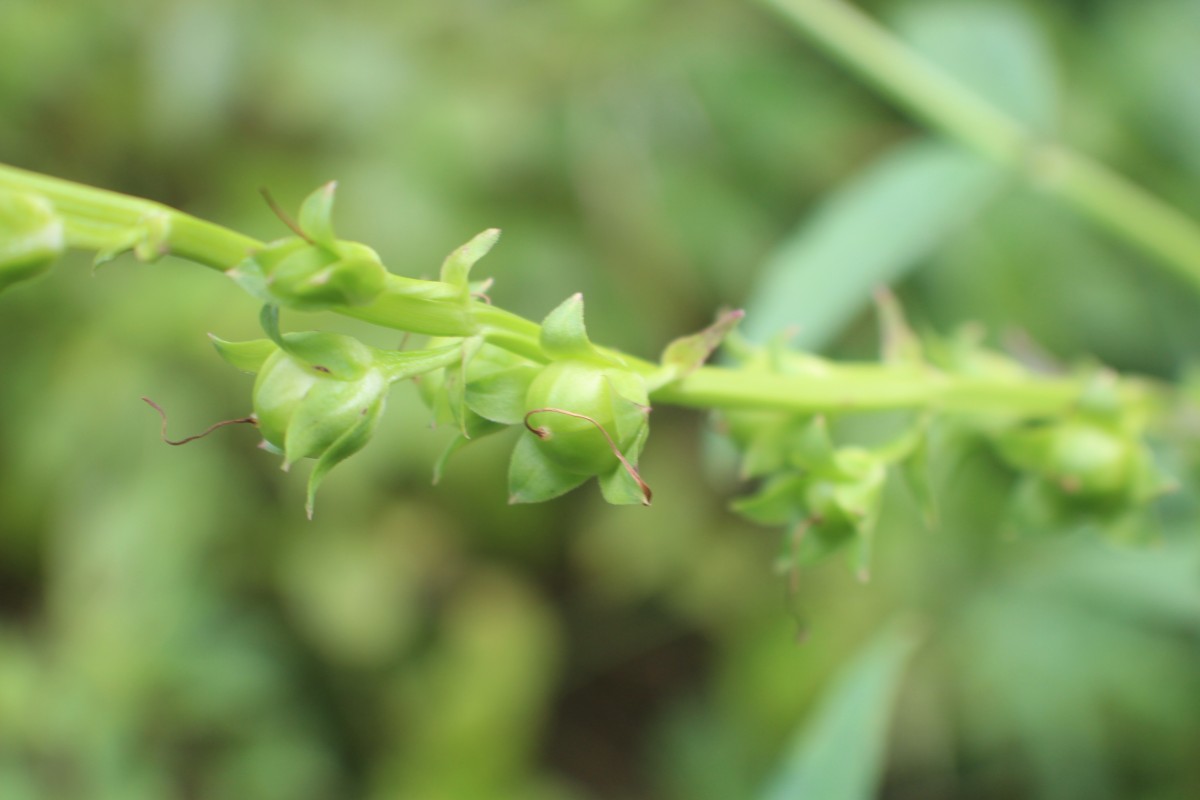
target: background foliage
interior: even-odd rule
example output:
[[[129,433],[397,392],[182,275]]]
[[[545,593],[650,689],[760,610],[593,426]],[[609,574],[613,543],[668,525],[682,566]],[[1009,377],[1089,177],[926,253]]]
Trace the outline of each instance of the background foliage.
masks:
[[[2,798],[707,798],[869,796],[876,758],[885,798],[1195,797],[1200,785],[1192,744],[1200,734],[1200,603],[1191,462],[1168,464],[1185,487],[1154,510],[1160,546],[1130,551],[1066,531],[1008,537],[1012,474],[982,450],[936,470],[941,522],[930,530],[902,487],[889,487],[873,582],[859,586],[838,562],[804,572],[794,599],[770,573],[777,533],[750,527],[725,510],[738,481],[702,444],[705,419],[660,408],[642,468],[657,497],[651,509],[605,507],[593,487],[540,507],[505,505],[506,441],[484,441],[459,456],[437,488],[428,475],[448,432],[430,430],[414,391],[396,391],[377,439],[326,482],[315,522],[303,520],[302,480],[281,476],[248,431],[229,431],[177,452],[161,445],[146,394],[171,410],[173,431],[189,432],[248,411],[250,381],[214,356],[204,332],[234,339],[257,336],[254,303],[214,273],[168,261],[147,268],[124,259],[91,279],[83,257],[0,299],[0,793]],[[893,283],[919,327],[945,332],[976,321],[1029,357],[1097,358],[1119,369],[1178,379],[1200,346],[1196,299],[1132,252],[1026,184],[938,141],[809,47],[765,6],[731,2],[637,3],[614,0],[329,4],[208,0],[50,4],[11,0],[0,7],[0,161],[164,201],[264,239],[285,233],[255,192],[265,185],[289,207],[325,179],[339,178],[339,231],[376,247],[395,272],[432,277],[447,250],[489,225],[506,233],[480,270],[497,276],[496,303],[538,319],[571,292],[584,291],[594,340],[646,354],[708,321],[717,306],[747,304],[756,336],[797,324],[801,343],[845,356],[872,352],[871,290]],[[1021,119],[1110,163],[1187,211],[1200,210],[1200,9],[1194,1],[954,2],[880,0],[862,5]]]

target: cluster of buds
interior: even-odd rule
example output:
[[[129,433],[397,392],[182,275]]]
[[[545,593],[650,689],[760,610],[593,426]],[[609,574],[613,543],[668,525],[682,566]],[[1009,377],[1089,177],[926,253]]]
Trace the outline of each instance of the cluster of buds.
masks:
[[[262,447],[283,456],[284,470],[305,457],[317,460],[308,481],[306,510],[311,517],[316,490],[330,469],[366,445],[383,410],[390,385],[440,368],[461,358],[461,348],[455,345],[412,351],[388,351],[370,347],[347,335],[325,332],[279,333],[276,306],[267,306],[262,317],[269,338],[233,343],[212,337],[218,352],[231,364],[244,371],[258,373],[252,395],[253,417],[263,438]]]
[[[649,397],[645,377],[594,346],[586,337],[581,296],[575,295],[549,314],[540,331],[539,346],[549,363],[528,359],[476,338],[461,340],[463,360],[438,374],[423,377],[420,390],[439,421],[454,424],[459,432],[446,451],[446,457],[468,441],[512,426],[521,428],[508,471],[511,503],[537,502],[559,496],[596,476],[606,499],[614,504],[649,503],[652,494],[637,471],[637,461],[648,434]]]
[[[1110,531],[1134,530],[1133,515],[1149,501],[1171,490],[1175,483],[1158,466],[1145,440],[1145,411],[1120,402],[1116,375],[1104,371],[1095,373],[1076,406],[1057,418],[1028,421],[992,433],[995,445],[1000,456],[1021,474],[1016,499],[1017,523],[1040,527],[1050,525],[1061,527],[1102,521]]]
[[[864,580],[868,574],[873,536],[889,469],[897,466],[931,522],[936,516],[927,474],[929,415],[916,413],[885,443],[872,447],[834,443],[828,415],[807,416],[776,411],[739,411],[722,414],[721,424],[740,451],[743,478],[760,481],[756,492],[734,503],[735,509],[756,522],[788,529],[781,563],[788,571],[838,550],[847,550],[852,567]],[[1116,532],[1138,528],[1130,523],[1147,502],[1172,487],[1145,442],[1146,409],[1128,400],[1114,374],[1095,369],[1078,380],[1084,388],[1074,402],[1044,416],[944,418],[943,422],[990,443],[1002,459],[1019,473],[1014,499],[1016,523],[1032,530],[1101,522]],[[911,371],[931,379],[996,381],[997,385],[1032,381],[1029,368],[1013,358],[985,348],[970,330],[952,339],[921,344],[912,333],[890,295],[880,298],[880,318],[884,336],[883,361],[901,371]],[[816,356],[795,352],[778,342],[763,348],[737,347],[742,369],[826,380],[832,366]]]
[[[916,417],[910,426],[885,444],[870,448],[854,444],[835,444],[826,415],[807,415],[770,411],[740,411],[723,413],[718,421],[740,452],[742,478],[760,481],[757,491],[734,502],[734,509],[754,522],[786,528],[779,568],[794,575],[797,568],[814,562],[836,551],[846,551],[853,571],[864,581],[869,577],[872,546],[889,465],[912,457],[923,442],[924,420]],[[737,347],[742,369],[822,379],[829,367],[818,357],[789,350],[780,341],[763,348]]]

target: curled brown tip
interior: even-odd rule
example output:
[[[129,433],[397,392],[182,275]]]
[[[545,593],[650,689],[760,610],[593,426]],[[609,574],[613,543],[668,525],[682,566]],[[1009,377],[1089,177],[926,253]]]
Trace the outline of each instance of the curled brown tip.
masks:
[[[613,453],[627,473],[637,484],[643,495],[642,505],[651,506],[652,492],[647,483],[643,480],[635,466],[627,459],[605,427],[592,417],[580,413],[558,408],[549,407],[530,410],[525,414],[523,422],[526,428],[541,439],[546,439],[550,432],[545,428],[532,426],[529,420],[532,415],[540,413],[556,413],[575,418],[584,420],[595,426],[605,438]]]
[[[162,441],[170,446],[179,446],[205,437],[219,428],[236,424],[250,424],[257,425],[257,418],[252,415],[248,417],[221,421],[213,424],[203,432],[178,440],[172,440],[167,437],[167,428],[168,422],[166,412],[156,403],[147,397],[140,398],[158,413],[162,420],[160,434]]]

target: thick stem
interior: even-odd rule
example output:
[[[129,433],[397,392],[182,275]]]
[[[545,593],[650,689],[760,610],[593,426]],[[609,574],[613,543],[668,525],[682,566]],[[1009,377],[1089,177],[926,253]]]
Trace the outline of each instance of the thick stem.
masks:
[[[761,409],[803,413],[827,413],[926,408],[951,412],[1002,412],[1015,416],[1036,416],[1066,411],[1084,392],[1081,380],[1021,375],[991,378],[953,376],[930,370],[878,364],[829,364],[819,376],[784,375],[706,366],[651,393],[654,403],[717,409]],[[234,266],[263,244],[256,240],[154,202],[76,184],[0,165],[0,189],[40,194],[50,200],[64,220],[70,246],[90,249],[107,247],[151,216],[163,216],[169,221],[165,243],[168,252],[222,271]],[[542,364],[549,360],[539,344],[539,324],[477,300],[466,305],[447,295],[446,284],[390,275],[383,296],[367,306],[335,309],[339,313],[398,330],[442,336],[483,335],[490,343]],[[654,363],[611,350],[632,369],[647,376],[659,369]],[[1127,401],[1142,402],[1154,394],[1146,385],[1126,382]]]
[[[653,402],[700,408],[779,410],[800,413],[829,413],[878,411],[894,409],[924,409],[961,413],[1001,413],[1016,417],[1038,417],[1061,413],[1076,405],[1084,391],[1084,384],[1076,379],[1023,376],[983,377],[950,375],[927,370],[872,364],[829,364],[820,376],[780,375],[706,366],[650,395]],[[1131,403],[1146,403],[1152,395],[1150,388],[1140,383],[1126,382],[1124,399]]]

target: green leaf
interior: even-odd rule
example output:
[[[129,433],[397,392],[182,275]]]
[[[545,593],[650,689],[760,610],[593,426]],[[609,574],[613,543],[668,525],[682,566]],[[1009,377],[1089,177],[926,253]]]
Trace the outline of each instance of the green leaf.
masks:
[[[514,448],[509,470],[509,504],[542,502],[562,495],[584,483],[590,476],[566,471],[547,459],[539,449],[532,433],[523,432]]]
[[[244,372],[255,373],[259,371],[267,358],[280,348],[271,339],[260,339],[242,342],[233,342],[224,340],[210,333],[209,338],[221,357],[236,368]]]
[[[896,624],[882,631],[856,655],[821,699],[813,715],[796,735],[793,743],[761,798],[767,800],[871,800],[876,796],[884,772],[886,739],[891,716],[903,674],[918,641],[918,635],[906,625]]]
[[[330,250],[334,249],[336,241],[332,223],[332,212],[337,185],[337,181],[330,181],[310,194],[303,202],[300,209],[298,223],[301,230],[314,242]]]
[[[443,263],[440,274],[441,281],[469,290],[469,273],[474,264],[489,252],[499,239],[501,231],[492,227],[480,233],[451,253]]]
[[[1021,6],[1011,3],[989,2],[964,3],[958,0],[904,4],[896,22],[896,31],[918,50],[980,96],[1040,133],[1048,135],[1055,132],[1058,113],[1057,78],[1053,56],[1037,20]]]
[[[972,218],[1003,186],[1004,172],[984,160],[955,146],[933,141],[922,141],[893,149],[827,200],[770,258],[746,307],[747,317],[741,328],[749,338],[764,342],[783,328],[796,327],[795,346],[815,350],[828,343],[870,299],[876,288],[893,283],[937,248],[952,233]]]

